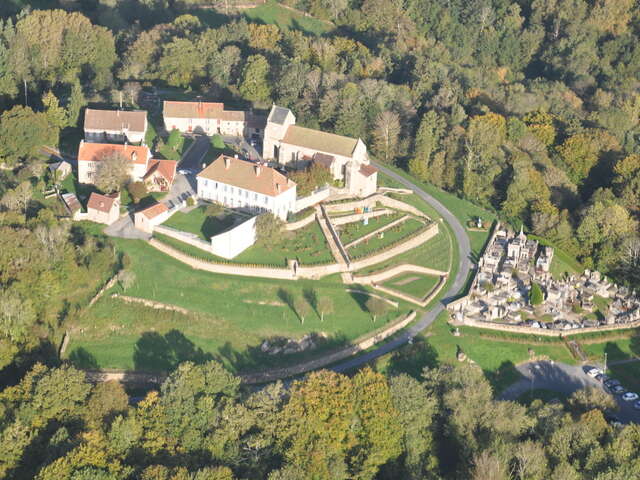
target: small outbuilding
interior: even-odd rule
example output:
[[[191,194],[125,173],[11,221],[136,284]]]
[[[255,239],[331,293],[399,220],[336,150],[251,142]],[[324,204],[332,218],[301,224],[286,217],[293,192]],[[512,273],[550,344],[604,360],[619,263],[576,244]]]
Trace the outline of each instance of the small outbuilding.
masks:
[[[87,205],[87,219],[99,223],[110,225],[118,220],[120,212],[120,198],[119,193],[111,195],[104,195],[93,192],[90,196]]]

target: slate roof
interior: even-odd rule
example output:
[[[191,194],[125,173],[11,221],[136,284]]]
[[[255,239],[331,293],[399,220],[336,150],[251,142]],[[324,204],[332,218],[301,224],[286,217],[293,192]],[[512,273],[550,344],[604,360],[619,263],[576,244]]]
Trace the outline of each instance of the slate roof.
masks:
[[[282,125],[284,124],[284,121],[290,110],[286,108],[273,105],[268,118],[268,121]]]
[[[313,157],[313,161],[327,168],[331,168],[332,165],[335,160],[334,156],[322,153],[316,153]]]
[[[378,172],[378,169],[371,165],[362,164],[360,167],[360,173],[365,176],[368,177]]]
[[[86,108],[85,113],[84,126],[85,130],[112,131],[121,131],[124,129],[134,132],[144,133],[146,129],[147,115],[146,111],[103,110]]]
[[[282,174],[276,170],[265,165],[261,165],[231,157],[221,155],[198,175],[199,177],[223,183],[265,195],[275,197],[295,186],[294,182],[290,181]]]
[[[81,210],[81,205],[78,199],[74,193],[66,193],[61,195],[63,201],[72,215],[77,211]]]
[[[321,152],[347,157],[351,157],[358,141],[357,139],[311,129],[294,125],[288,127],[282,142],[283,143],[307,148]]]
[[[92,192],[88,200],[87,209],[92,209],[100,211],[104,213],[109,213],[113,206],[115,201],[119,198],[119,194],[111,195],[103,195],[93,192]]]
[[[162,214],[163,213],[168,211],[167,205],[163,203],[157,203],[139,212],[149,219],[152,219]]]
[[[150,156],[150,152],[147,146],[141,146],[114,144],[93,143],[81,142],[78,153],[78,161],[100,161],[103,156],[114,151],[117,151],[137,164],[146,164]],[[133,153],[137,154],[134,157]]]

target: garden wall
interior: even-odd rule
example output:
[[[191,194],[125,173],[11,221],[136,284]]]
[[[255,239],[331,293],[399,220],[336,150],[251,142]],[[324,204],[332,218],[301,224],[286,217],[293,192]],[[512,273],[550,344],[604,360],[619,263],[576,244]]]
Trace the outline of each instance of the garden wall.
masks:
[[[327,199],[331,194],[331,190],[329,186],[318,190],[305,197],[299,198],[296,201],[294,212],[298,212],[304,209],[319,203]]]
[[[342,225],[361,221],[367,218],[373,218],[394,213],[393,210],[385,209],[378,210],[369,212],[346,215],[338,217],[331,217],[330,221],[334,226],[338,226]]]
[[[285,230],[290,231],[294,231],[298,229],[302,228],[312,223],[316,218],[316,213],[314,212],[299,221],[285,224]]]
[[[352,277],[354,283],[367,284],[377,283],[385,281],[388,279],[403,273],[414,273],[437,276],[444,276],[448,275],[448,272],[441,271],[429,268],[411,264],[402,264],[393,266],[383,271],[368,275],[356,276]]]
[[[155,225],[154,232],[160,233],[200,249],[209,253],[211,253],[211,245],[207,242],[199,238],[197,235],[186,232],[181,231],[170,227],[162,225]]]
[[[556,330],[536,328],[515,325],[501,324],[493,322],[478,321],[466,318],[462,323],[464,326],[470,326],[478,328],[516,333],[558,338],[590,333],[631,329],[640,327],[640,320],[624,324],[618,324],[595,327],[580,328],[568,330]]]
[[[228,259],[232,259],[254,244],[256,240],[256,229],[255,225],[257,216],[254,216],[230,229],[211,238],[211,252],[216,255]]]
[[[407,212],[419,217],[429,218],[428,215],[415,207],[399,200],[391,198],[382,194],[378,193],[366,198],[348,202],[324,205],[327,212],[342,212],[358,208],[375,206],[378,202],[387,207]]]

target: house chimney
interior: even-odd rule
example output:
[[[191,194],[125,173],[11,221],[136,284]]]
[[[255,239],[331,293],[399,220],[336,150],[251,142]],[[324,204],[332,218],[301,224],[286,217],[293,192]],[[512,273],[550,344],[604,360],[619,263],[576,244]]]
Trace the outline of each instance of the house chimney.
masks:
[[[133,151],[131,155],[131,159],[132,163],[135,163],[137,159],[137,152]]]
[[[255,167],[255,172],[256,176],[259,176],[261,172],[261,166],[260,164],[256,164]]]
[[[276,190],[278,194],[281,192],[281,185],[280,183],[276,183]]]
[[[230,163],[230,158],[225,156],[224,158],[225,168],[225,169],[229,169]]]

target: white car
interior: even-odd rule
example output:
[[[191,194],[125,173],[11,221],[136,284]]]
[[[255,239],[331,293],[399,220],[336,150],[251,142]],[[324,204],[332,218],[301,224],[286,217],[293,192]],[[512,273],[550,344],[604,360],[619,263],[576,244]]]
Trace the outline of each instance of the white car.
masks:
[[[190,171],[186,169],[179,169],[178,172],[179,174],[186,175],[190,173]]]
[[[627,402],[634,401],[638,400],[639,397],[638,394],[637,394],[633,392],[628,392],[623,395],[622,394],[622,399]]]
[[[590,377],[594,378],[598,375],[603,373],[600,369],[596,368],[591,368],[587,373]]]

